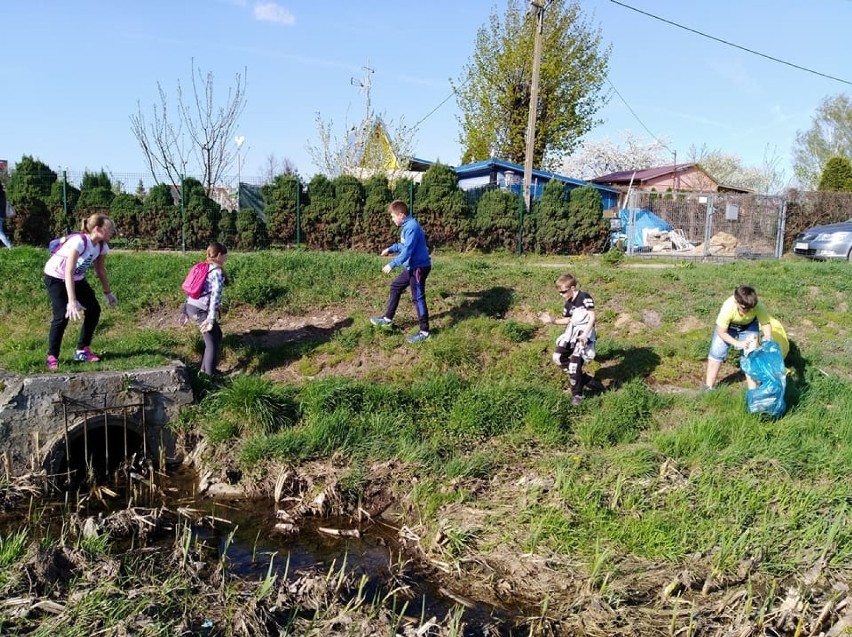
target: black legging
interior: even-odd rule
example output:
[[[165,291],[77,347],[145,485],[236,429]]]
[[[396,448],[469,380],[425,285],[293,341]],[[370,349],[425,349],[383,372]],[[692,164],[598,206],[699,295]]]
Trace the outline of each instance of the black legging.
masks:
[[[569,377],[572,396],[582,396],[584,387],[593,381],[593,377],[583,371],[584,360],[582,356],[582,348],[577,348],[577,341],[562,345],[557,345],[555,352],[555,358],[558,358],[558,363]]]
[[[50,326],[48,345],[48,354],[58,358],[60,353],[62,340],[69,320],[66,316],[68,301],[68,296],[64,280],[45,274],[44,281],[51,303],[53,316]],[[90,346],[94,333],[99,321],[101,310],[96,295],[85,278],[74,283],[77,300],[84,309],[84,316],[77,346],[78,350]]]
[[[215,321],[210,331],[202,333],[205,348],[201,364],[201,371],[209,376],[213,376],[216,370],[218,363],[223,334],[219,325],[218,321]],[[185,303],[183,309],[183,313],[190,319],[199,325],[205,321],[208,314],[207,310]]]

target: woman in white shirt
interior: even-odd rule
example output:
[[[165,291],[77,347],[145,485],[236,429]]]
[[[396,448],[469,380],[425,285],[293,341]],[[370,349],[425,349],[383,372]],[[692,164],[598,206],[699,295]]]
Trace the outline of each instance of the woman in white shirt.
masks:
[[[100,359],[89,348],[100,317],[101,309],[95,293],[84,276],[92,264],[109,306],[117,305],[116,297],[111,291],[105,267],[105,258],[109,251],[108,241],[116,231],[113,221],[104,214],[94,214],[84,220],[81,231],[67,235],[46,263],[44,270],[44,282],[51,302],[53,314],[49,334],[47,366],[50,371],[58,369],[62,339],[69,320],[84,319],[74,356],[75,361],[96,362]]]

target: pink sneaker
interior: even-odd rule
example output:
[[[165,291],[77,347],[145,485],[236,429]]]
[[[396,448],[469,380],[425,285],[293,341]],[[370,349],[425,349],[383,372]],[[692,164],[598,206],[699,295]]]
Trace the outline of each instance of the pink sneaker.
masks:
[[[57,370],[59,366],[59,362],[57,358],[50,354],[47,358],[47,366],[48,370]]]
[[[92,353],[89,346],[87,346],[82,349],[76,351],[74,355],[74,360],[80,362],[97,362],[101,359]]]

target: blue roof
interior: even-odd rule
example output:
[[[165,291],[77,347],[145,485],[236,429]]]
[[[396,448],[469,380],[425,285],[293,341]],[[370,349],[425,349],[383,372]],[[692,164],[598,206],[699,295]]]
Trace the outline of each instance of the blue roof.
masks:
[[[523,175],[524,171],[523,166],[499,159],[491,158],[486,160],[463,165],[453,168],[459,178],[463,178],[487,174],[495,168],[516,172]],[[576,186],[582,186],[591,185],[600,191],[605,191],[617,194],[621,192],[616,188],[569,177],[548,171],[532,169],[532,177],[547,181],[556,180]]]

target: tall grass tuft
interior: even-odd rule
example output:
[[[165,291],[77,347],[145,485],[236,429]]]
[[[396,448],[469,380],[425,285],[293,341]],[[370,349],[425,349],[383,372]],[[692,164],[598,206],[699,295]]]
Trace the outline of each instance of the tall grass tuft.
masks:
[[[468,478],[489,479],[496,466],[500,464],[500,458],[495,457],[494,453],[483,450],[464,456],[455,456],[446,461],[441,463],[441,468],[443,472],[448,478],[455,479],[464,479]]]
[[[239,375],[221,389],[212,394],[206,403],[204,411],[208,420],[204,427],[205,431],[216,442],[227,440],[237,434],[251,435],[261,433],[272,433],[297,422],[300,416],[299,406],[295,398],[295,391],[288,387],[276,385],[261,377],[250,375]]]
[[[534,325],[517,321],[513,319],[509,319],[501,324],[501,330],[504,336],[511,342],[518,343],[528,341],[533,335],[537,331],[538,327]]]
[[[300,402],[303,412],[308,416],[317,414],[343,410],[353,413],[381,410],[392,406],[398,408],[403,407],[407,401],[406,392],[393,386],[341,378],[330,378],[316,381],[306,384],[300,393]]]
[[[576,437],[585,448],[606,447],[617,444],[634,442],[642,431],[653,421],[653,413],[665,404],[665,399],[655,394],[641,381],[633,380],[622,387],[619,392],[606,394],[600,398],[589,416],[576,424]]]
[[[12,572],[11,566],[13,565],[25,555],[29,539],[29,532],[25,529],[21,529],[16,532],[6,535],[0,535],[0,592],[2,592]]]
[[[463,446],[470,445],[524,426],[528,405],[542,390],[522,385],[514,385],[509,383],[499,384],[476,384],[460,394],[450,410],[444,432],[440,435],[446,435]]]
[[[465,374],[476,373],[481,370],[480,355],[484,347],[482,339],[468,332],[458,331],[442,334],[440,339],[435,339],[425,356],[433,369],[440,372],[455,371]]]

